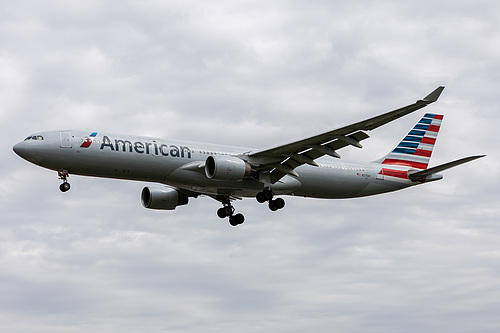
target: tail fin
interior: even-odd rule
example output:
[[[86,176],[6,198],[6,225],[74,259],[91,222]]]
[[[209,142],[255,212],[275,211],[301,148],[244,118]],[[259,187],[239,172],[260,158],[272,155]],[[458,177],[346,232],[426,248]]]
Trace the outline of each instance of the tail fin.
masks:
[[[441,115],[426,113],[422,118],[394,149],[387,155],[376,162],[389,165],[400,165],[420,169],[427,169],[437,136],[443,119],[443,115]]]

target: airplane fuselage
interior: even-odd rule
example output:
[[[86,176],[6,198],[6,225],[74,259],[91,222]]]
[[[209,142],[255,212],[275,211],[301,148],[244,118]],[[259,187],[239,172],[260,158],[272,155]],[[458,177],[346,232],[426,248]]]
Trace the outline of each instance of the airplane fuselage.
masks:
[[[253,197],[264,188],[262,182],[250,177],[239,181],[224,181],[209,179],[206,175],[203,166],[208,156],[237,156],[244,159],[245,153],[253,150],[249,148],[170,140],[149,137],[104,133],[92,133],[72,130],[42,132],[35,135],[44,140],[26,140],[17,144],[13,149],[20,155],[32,163],[53,170],[66,170],[71,174],[98,177],[124,179],[165,184],[190,191],[216,195],[225,194],[243,197]],[[321,198],[346,198],[359,197],[393,191],[417,184],[408,180],[391,177],[384,177],[381,163],[348,163],[333,159],[332,163],[321,163],[317,166],[303,165],[296,169],[297,177],[287,175],[271,186],[271,190],[277,194]],[[404,173],[409,169],[403,166],[399,170]]]

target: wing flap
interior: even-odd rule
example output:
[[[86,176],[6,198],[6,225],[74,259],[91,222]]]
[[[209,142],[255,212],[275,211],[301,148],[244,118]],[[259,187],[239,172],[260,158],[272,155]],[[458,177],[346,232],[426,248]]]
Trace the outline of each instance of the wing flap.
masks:
[[[273,183],[277,181],[287,174],[295,175],[297,174],[284,171],[289,168],[293,170],[297,167],[304,164],[309,164],[315,166],[319,166],[314,161],[314,160],[323,156],[328,155],[336,158],[340,158],[340,155],[335,151],[341,148],[351,145],[359,147],[360,146],[359,141],[363,140],[369,137],[369,135],[361,131],[359,131],[342,139],[337,138],[323,145],[314,145],[302,147],[303,151],[298,154],[283,154],[283,162],[276,166],[284,165],[285,169],[278,167],[271,171],[271,182]]]

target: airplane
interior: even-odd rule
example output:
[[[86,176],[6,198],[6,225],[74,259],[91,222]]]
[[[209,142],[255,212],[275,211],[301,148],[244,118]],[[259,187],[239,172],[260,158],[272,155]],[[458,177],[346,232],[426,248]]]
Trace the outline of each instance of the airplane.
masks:
[[[260,203],[267,203],[270,211],[277,211],[285,207],[284,195],[330,199],[364,197],[398,190],[442,179],[439,172],[485,156],[481,155],[467,157],[429,168],[429,162],[444,115],[426,113],[393,150],[378,160],[366,163],[353,163],[341,161],[337,151],[350,146],[362,148],[361,141],[370,137],[365,131],[370,131],[436,102],[445,87],[440,86],[424,98],[404,107],[365,120],[304,139],[266,149],[257,149],[172,140],[141,136],[72,130],[45,131],[30,135],[13,147],[14,152],[24,159],[39,166],[56,171],[61,181],[60,190],[65,193],[71,188],[68,179],[70,174],[158,183],[162,185],[144,187],[141,193],[141,202],[146,209],[173,210],[177,207],[188,204],[189,199],[204,195],[219,201],[223,206],[216,213],[221,218],[228,218],[232,226],[241,225],[245,220],[243,214],[235,212],[233,201],[245,197],[254,197]],[[333,157],[328,163],[316,160],[324,156]]]

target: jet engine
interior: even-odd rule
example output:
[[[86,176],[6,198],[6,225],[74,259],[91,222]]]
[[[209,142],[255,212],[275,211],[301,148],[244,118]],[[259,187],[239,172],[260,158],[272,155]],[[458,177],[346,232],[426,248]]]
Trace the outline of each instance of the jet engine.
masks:
[[[239,181],[251,174],[251,166],[245,161],[239,158],[232,156],[210,156],[206,158],[205,167],[205,172],[206,176],[210,179],[222,181]]]
[[[158,187],[156,188],[144,187],[141,194],[141,199],[142,205],[146,208],[150,209],[167,210],[174,210],[177,206],[184,205],[188,204],[188,197],[185,195],[174,189],[166,187]]]

